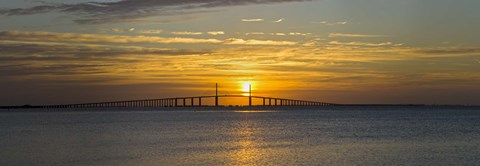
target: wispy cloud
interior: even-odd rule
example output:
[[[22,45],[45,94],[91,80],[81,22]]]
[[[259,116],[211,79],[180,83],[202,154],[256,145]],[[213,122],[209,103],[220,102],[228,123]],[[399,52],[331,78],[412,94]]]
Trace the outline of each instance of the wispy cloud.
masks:
[[[241,19],[242,22],[262,22],[265,20],[263,19],[256,18],[254,19]]]
[[[218,35],[223,35],[226,33],[223,31],[211,31],[207,32],[207,34],[211,35],[215,35],[213,36]]]
[[[437,48],[421,49],[416,51],[416,52],[424,54],[435,55],[463,55],[468,54],[466,55],[474,54],[478,54],[480,53],[480,49],[478,48],[466,48],[448,47],[444,47],[442,48]]]
[[[100,28],[99,27],[98,32],[103,33],[111,32],[116,33],[127,33],[134,32],[135,30],[135,28],[112,28],[110,29]]]
[[[342,25],[346,25],[350,22],[346,21],[332,22],[322,21],[318,21],[320,22],[313,22],[311,23],[319,24],[323,24],[329,26]]]
[[[335,41],[331,41],[328,43],[334,45],[338,45],[355,46],[368,46],[373,47],[390,46],[400,46],[404,44],[396,44],[392,42],[376,43],[359,42],[343,42]]]
[[[338,33],[331,33],[330,32],[329,37],[345,37],[360,38],[364,38],[381,37],[386,37],[383,35],[379,35],[363,34],[354,34]]]
[[[204,33],[202,32],[193,32],[184,31],[180,32],[171,32],[171,34],[180,35],[201,35]]]
[[[305,33],[295,32],[291,32],[287,34],[290,34],[288,35],[299,36],[304,36],[311,35],[311,33]]]
[[[263,35],[266,33],[262,32],[247,32],[249,33],[245,33],[245,35]]]
[[[112,31],[118,33],[132,32],[135,31],[135,28],[122,29],[118,28],[113,28]]]
[[[137,33],[144,34],[160,34],[164,31],[162,30],[140,30],[138,31],[137,32]]]
[[[313,34],[311,33],[292,32],[285,33],[281,32],[272,33],[258,32],[247,32],[249,33],[245,33],[245,35],[265,35],[265,34],[269,35],[278,36],[284,36],[288,35],[293,36],[305,36]]]
[[[264,40],[257,40],[253,39],[247,40],[243,39],[232,38],[225,40],[225,44],[234,45],[275,45],[279,46],[286,45],[293,45],[297,44],[296,42],[286,41],[282,41]]]
[[[31,32],[9,31],[0,31],[0,39],[7,40],[13,40],[36,41],[53,41],[85,43],[101,43],[105,42],[112,43],[167,43],[209,43],[213,44],[218,43],[222,43],[223,41],[216,39],[208,39],[186,38],[166,38],[162,37],[142,36],[132,36],[110,35],[86,34],[65,33],[43,32]]]
[[[133,36],[111,35],[85,34],[65,33],[43,32],[31,32],[9,31],[0,31],[0,40],[23,41],[53,42],[85,43],[158,43],[167,44],[171,43],[188,44],[216,44],[239,45],[293,45],[297,42],[285,41],[261,40],[248,40],[233,38],[228,39],[224,40],[216,39],[208,38],[210,39],[192,38],[184,38],[178,37],[170,38],[147,36]]]
[[[68,59],[73,60],[92,59],[92,58],[128,55],[145,55],[149,54],[164,55],[180,55],[203,54],[210,52],[206,50],[196,50],[192,49],[188,50],[168,48],[151,48],[136,46],[125,46],[103,45],[92,44],[74,43],[46,42],[38,41],[40,42],[10,41],[0,41],[0,52],[3,61],[8,59],[15,60],[47,60],[52,61],[56,60],[60,61]]]
[[[52,12],[62,12],[80,14],[81,18],[74,21],[83,24],[100,24],[105,23],[130,21],[152,16],[161,15],[183,14],[187,11],[192,12],[199,9],[205,9],[217,7],[232,6],[263,4],[268,4],[288,2],[292,2],[311,1],[309,0],[252,0],[242,1],[220,0],[184,0],[180,1],[176,0],[121,0],[117,1],[90,2],[73,4],[63,3],[52,3],[26,8],[0,9],[0,15],[12,16],[17,15],[27,15]]]
[[[276,23],[279,23],[284,21],[284,18],[280,18],[282,19],[279,19],[275,21],[272,22]]]

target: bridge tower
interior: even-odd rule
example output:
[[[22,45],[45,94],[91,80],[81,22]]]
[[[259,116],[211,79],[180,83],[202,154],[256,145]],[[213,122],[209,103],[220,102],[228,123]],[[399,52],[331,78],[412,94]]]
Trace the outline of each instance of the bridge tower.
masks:
[[[218,106],[218,83],[216,83],[216,89],[215,102],[215,106],[219,107]]]
[[[249,106],[252,106],[252,97],[251,88],[251,84],[249,84]]]

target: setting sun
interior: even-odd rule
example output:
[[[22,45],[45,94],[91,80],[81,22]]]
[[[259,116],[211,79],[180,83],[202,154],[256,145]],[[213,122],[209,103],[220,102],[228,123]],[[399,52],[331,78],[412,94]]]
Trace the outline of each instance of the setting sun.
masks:
[[[250,90],[250,85],[252,85],[252,83],[250,82],[243,82],[241,88],[242,92],[249,92]]]
[[[240,89],[241,91],[243,96],[249,96],[250,88],[253,90],[253,83],[251,82],[242,82],[241,85],[241,89]]]

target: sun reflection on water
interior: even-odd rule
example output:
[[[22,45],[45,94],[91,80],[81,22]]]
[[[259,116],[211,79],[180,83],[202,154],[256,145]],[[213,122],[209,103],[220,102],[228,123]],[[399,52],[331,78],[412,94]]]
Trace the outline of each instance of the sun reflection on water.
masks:
[[[256,132],[254,124],[250,122],[246,116],[245,116],[243,120],[237,125],[236,131],[234,131],[233,136],[235,137],[235,141],[232,143],[235,148],[234,152],[232,154],[231,160],[234,165],[256,165],[262,158],[261,149],[259,139],[254,132]]]

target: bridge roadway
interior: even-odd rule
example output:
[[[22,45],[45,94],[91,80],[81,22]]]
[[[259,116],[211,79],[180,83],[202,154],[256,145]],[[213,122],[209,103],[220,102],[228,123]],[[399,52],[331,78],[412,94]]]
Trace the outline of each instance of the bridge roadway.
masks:
[[[257,96],[231,95],[220,95],[218,96],[206,96],[184,97],[167,98],[159,99],[149,99],[141,100],[121,101],[108,102],[90,103],[74,104],[58,105],[53,105],[35,106],[35,108],[104,108],[127,107],[131,108],[150,107],[198,107],[213,106],[211,105],[202,105],[202,100],[213,98],[215,99],[215,106],[219,106],[219,98],[231,98],[236,97],[245,98],[249,98],[249,102],[248,106],[326,106],[335,105],[337,104],[321,102],[280,98]],[[252,105],[252,99],[260,99],[264,102],[260,105]]]

